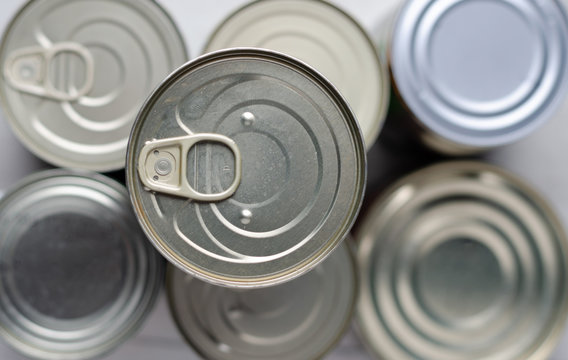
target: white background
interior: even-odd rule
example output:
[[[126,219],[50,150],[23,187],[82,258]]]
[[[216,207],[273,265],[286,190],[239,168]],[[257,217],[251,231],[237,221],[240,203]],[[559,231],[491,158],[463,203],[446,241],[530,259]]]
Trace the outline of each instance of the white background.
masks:
[[[568,172],[567,168],[568,142],[568,100],[555,117],[539,130],[523,141],[494,151],[486,159],[500,165],[522,176],[546,197],[557,211],[564,224],[568,224]],[[191,349],[182,341],[171,319],[163,293],[155,309],[139,334],[104,359],[125,360],[152,360],[156,359],[171,360],[181,359],[188,360],[198,359]],[[207,38],[218,24],[231,12],[246,2],[242,0],[217,0],[209,1],[187,0],[163,0],[159,1],[172,16],[185,38],[191,59],[200,54]],[[22,147],[13,135],[4,115],[0,114],[0,187],[0,193],[24,176],[47,166]],[[400,0],[332,0],[359,21],[367,30],[376,32],[383,20],[390,17],[392,6]],[[355,336],[350,331],[341,343],[327,358],[331,360],[349,359],[358,360],[366,360],[370,359]],[[10,19],[24,1],[1,1],[0,6],[0,28],[4,28]],[[368,162],[371,184],[380,172],[381,158],[380,150],[375,147],[370,152]],[[568,359],[568,332],[565,332],[558,347],[550,359],[557,360]],[[16,360],[25,359],[0,342],[0,360]]]

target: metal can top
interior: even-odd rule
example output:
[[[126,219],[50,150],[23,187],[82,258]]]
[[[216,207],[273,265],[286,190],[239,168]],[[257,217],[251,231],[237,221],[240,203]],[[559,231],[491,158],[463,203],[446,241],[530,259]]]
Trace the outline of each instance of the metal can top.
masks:
[[[373,145],[383,124],[390,97],[390,81],[386,62],[380,59],[372,42],[363,28],[348,14],[331,4],[323,1],[281,0],[277,1],[254,1],[236,11],[217,27],[205,48],[205,52],[227,48],[242,46],[249,46],[276,50],[295,57],[307,63],[322,73],[339,89],[354,111],[362,131],[367,149]]]
[[[127,156],[127,183],[136,214],[148,236],[160,252],[179,268],[201,279],[220,285],[242,287],[268,286],[296,277],[313,267],[329,254],[349,231],[361,205],[366,179],[366,160],[363,140],[352,112],[337,90],[321,75],[305,64],[284,54],[262,49],[237,48],[207,54],[184,65],[168,77],[146,101],[134,125]]]
[[[6,115],[16,135],[36,155],[55,165],[103,171],[114,170],[124,167],[128,137],[137,112],[143,101],[151,91],[167,74],[187,60],[185,45],[174,23],[161,7],[151,0],[102,1],[92,0],[73,1],[57,0],[31,0],[18,12],[5,31],[0,48],[0,63],[1,69],[0,98]]]
[[[568,81],[568,22],[563,8],[557,1],[511,0],[486,1],[482,0],[410,0],[403,6],[393,31],[390,57],[393,80],[401,98],[415,116],[419,125],[440,138],[439,151],[448,152],[449,143],[457,147],[477,151],[509,143],[524,137],[545,121],[565,98]]]
[[[545,359],[553,349],[564,326],[567,309],[567,238],[557,218],[541,197],[516,177],[494,166],[472,162],[456,162],[432,166],[403,178],[380,198],[365,217],[357,236],[359,241],[358,256],[361,280],[360,295],[356,313],[359,326],[366,344],[379,358],[441,360],[470,359]]]
[[[59,170],[51,170],[28,177],[0,200],[0,331],[0,335],[14,348],[29,357],[40,359],[85,359],[97,357],[112,350],[132,335],[140,326],[153,305],[163,280],[164,261],[147,241],[132,212],[125,188],[111,180],[100,175]]]
[[[172,266],[168,274],[167,286],[171,313],[182,334],[194,348],[207,359],[224,360],[282,359],[291,360],[319,359],[332,349],[349,326],[357,292],[357,282],[355,265],[348,245],[343,243],[323,262],[306,274],[287,283],[260,289],[232,289],[214,286],[196,279]]]

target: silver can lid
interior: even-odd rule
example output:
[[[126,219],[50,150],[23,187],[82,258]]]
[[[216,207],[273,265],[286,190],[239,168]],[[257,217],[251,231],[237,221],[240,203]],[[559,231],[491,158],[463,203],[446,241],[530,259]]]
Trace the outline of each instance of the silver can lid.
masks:
[[[29,357],[40,359],[87,359],[97,357],[112,350],[132,335],[140,326],[153,305],[163,280],[164,261],[145,238],[131,209],[125,187],[101,175],[58,170],[52,170],[29,176],[0,200],[0,335],[14,348]]]
[[[361,277],[360,295],[356,313],[359,326],[366,344],[379,358],[441,360],[470,359],[501,359],[505,360],[544,359],[551,353],[564,327],[567,310],[567,260],[568,252],[566,236],[556,216],[538,194],[514,176],[494,166],[472,162],[456,162],[432,166],[405,177],[392,187],[378,200],[365,217],[357,236],[359,243],[357,258]]]
[[[138,109],[151,91],[167,74],[187,60],[184,42],[170,17],[153,1],[146,0],[106,1],[87,0],[81,1],[47,0],[32,0],[27,3],[12,20],[4,34],[0,48],[0,63],[2,80],[0,84],[0,99],[8,119],[16,135],[37,156],[55,165],[102,171],[114,170],[124,167],[128,137]]]
[[[357,292],[357,282],[355,265],[348,245],[343,243],[323,262],[306,274],[289,282],[271,287],[258,289],[233,289],[211,285],[196,279],[172,266],[169,270],[167,286],[171,312],[182,334],[197,352],[207,359],[226,360],[281,359],[292,360],[319,359],[332,349],[349,326]]]
[[[353,109],[363,134],[367,149],[373,145],[383,124],[390,97],[390,80],[386,62],[380,59],[372,42],[363,28],[348,14],[331,4],[323,1],[280,0],[278,1],[254,1],[236,11],[217,27],[205,48],[205,52],[227,48],[245,46],[272,49],[297,58],[307,63],[323,74],[337,87]]]
[[[220,285],[240,287],[268,286],[291,279],[311,269],[331,252],[348,233],[361,205],[366,179],[366,158],[363,140],[352,112],[337,90],[321,75],[305,64],[284,54],[262,49],[236,48],[207,54],[181,67],[166,79],[147,100],[136,120],[129,145],[127,160],[127,182],[135,212],[148,236],[160,252],[170,261],[193,276]]]
[[[464,148],[481,150],[513,142],[527,135],[548,119],[565,97],[568,83],[568,22],[563,8],[557,1],[511,0],[482,1],[478,0],[447,1],[441,0],[410,0],[401,10],[393,32],[390,56],[393,80],[402,99],[415,116],[419,124],[445,141]],[[442,143],[439,150],[444,151],[449,146]]]

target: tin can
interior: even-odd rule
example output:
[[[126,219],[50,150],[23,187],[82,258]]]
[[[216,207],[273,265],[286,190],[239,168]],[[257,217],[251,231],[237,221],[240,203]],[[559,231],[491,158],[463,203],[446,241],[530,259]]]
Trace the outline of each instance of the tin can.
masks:
[[[44,160],[58,166],[104,171],[116,170],[124,167],[128,137],[137,112],[143,101],[151,91],[167,74],[187,60],[185,45],[173,21],[157,3],[151,0],[99,1],[30,0],[14,17],[4,33],[0,47],[0,63],[2,80],[0,84],[0,100],[14,132],[27,148]]]
[[[304,61],[326,76],[340,91],[353,109],[362,130],[367,150],[373,145],[383,124],[390,97],[390,81],[386,61],[379,57],[373,43],[359,23],[341,9],[327,2],[321,1],[291,0],[279,0],[277,1],[254,1],[237,10],[216,28],[205,47],[205,52],[240,46],[248,46],[276,50]]]
[[[172,266],[169,268],[167,286],[170,309],[180,331],[195,350],[205,358],[219,360],[285,359],[289,360],[320,359],[335,346],[349,326],[357,292],[356,268],[348,244],[344,242],[323,262],[306,274],[287,283],[260,289],[234,289],[215,286],[196,279]]]
[[[164,272],[164,261],[145,238],[130,207],[126,190],[123,186],[101,175],[63,170],[51,170],[27,177],[11,191],[5,194],[0,203],[0,334],[9,345],[28,357],[40,359],[88,359],[98,357],[112,350],[135,333],[151,310],[162,284]]]
[[[253,287],[274,285],[301,275],[321,261],[339,244],[349,231],[361,205],[366,180],[366,162],[364,143],[353,113],[339,93],[323,76],[302,62],[281,53],[261,49],[238,48],[206,54],[183,66],[170,75],[147,100],[136,119],[128,148],[127,165],[127,183],[136,215],[153,244],[170,262],[197,278],[220,285],[239,287]]]
[[[409,0],[401,8],[393,28],[390,49],[390,63],[393,86],[402,104],[392,104],[393,114],[386,124],[398,123],[397,132],[402,127],[431,149],[451,155],[476,153],[516,141],[530,134],[553,114],[565,98],[568,81],[568,63],[565,58],[568,51],[568,21],[563,7],[558,1],[506,0],[487,1],[469,0]]]
[[[427,360],[486,359],[520,360],[525,359],[546,359],[552,351],[564,327],[567,311],[567,238],[555,214],[538,194],[518,178],[494,166],[475,162],[451,162],[424,168],[402,179],[383,194],[365,217],[357,234],[359,245],[357,258],[360,271],[361,284],[356,316],[362,338],[372,353],[382,359],[423,359]]]

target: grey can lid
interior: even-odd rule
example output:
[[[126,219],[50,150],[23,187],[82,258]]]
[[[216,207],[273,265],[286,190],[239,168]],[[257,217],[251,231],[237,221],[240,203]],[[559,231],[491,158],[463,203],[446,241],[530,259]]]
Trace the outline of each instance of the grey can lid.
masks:
[[[185,45],[174,23],[159,5],[152,0],[96,1],[31,0],[18,12],[5,31],[0,48],[0,62],[2,81],[0,85],[0,101],[15,133],[24,144],[39,157],[58,166],[81,168],[100,171],[114,170],[124,167],[128,137],[137,112],[143,101],[151,91],[168,73],[187,60]]]
[[[358,288],[355,265],[348,244],[343,243],[324,261],[307,274],[283,284],[261,289],[233,289],[215,286],[196,279],[172,266],[169,270],[167,286],[170,309],[181,333],[204,358],[219,360],[285,359],[290,360],[319,359],[332,349],[349,326]]]
[[[12,346],[26,356],[39,359],[87,359],[97,357],[112,350],[131,336],[140,327],[153,305],[161,287],[164,271],[164,261],[147,241],[132,212],[125,187],[101,175],[63,170],[52,170],[30,176],[5,195],[0,202],[0,335]]]
[[[337,87],[353,109],[362,131],[367,149],[373,145],[383,124],[390,98],[390,79],[386,63],[378,56],[375,47],[365,31],[351,16],[328,2],[299,0],[280,0],[276,1],[254,1],[237,10],[218,26],[209,39],[204,52],[234,47],[247,46],[271,49],[296,57],[313,67],[325,76]]]
[[[127,183],[135,211],[148,237],[165,257],[181,269],[203,280],[226,286],[245,287],[268,286],[291,279],[311,269],[331,252],[348,233],[361,205],[366,179],[366,160],[363,140],[353,113],[339,93],[324,77],[303,63],[283,54],[263,49],[240,48],[210,53],[184,65],[167,78],[148,99],[135,122],[128,149],[127,166]],[[170,163],[168,174],[160,175],[162,161]]]
[[[358,255],[361,283],[356,316],[365,343],[379,358],[441,360],[470,359],[501,359],[505,360],[544,359],[551,353],[564,327],[567,311],[568,252],[566,235],[555,214],[537,193],[513,175],[493,166],[472,162],[451,162],[422,169],[402,179],[385,192],[365,217],[356,237],[359,242]]]
[[[565,98],[568,81],[567,57],[568,41],[568,23],[564,9],[557,1],[507,0],[486,1],[482,0],[410,0],[402,8],[394,29],[391,47],[391,65],[394,82],[400,95],[422,126],[448,141],[467,147],[486,148],[506,144],[524,137],[544,122]]]

